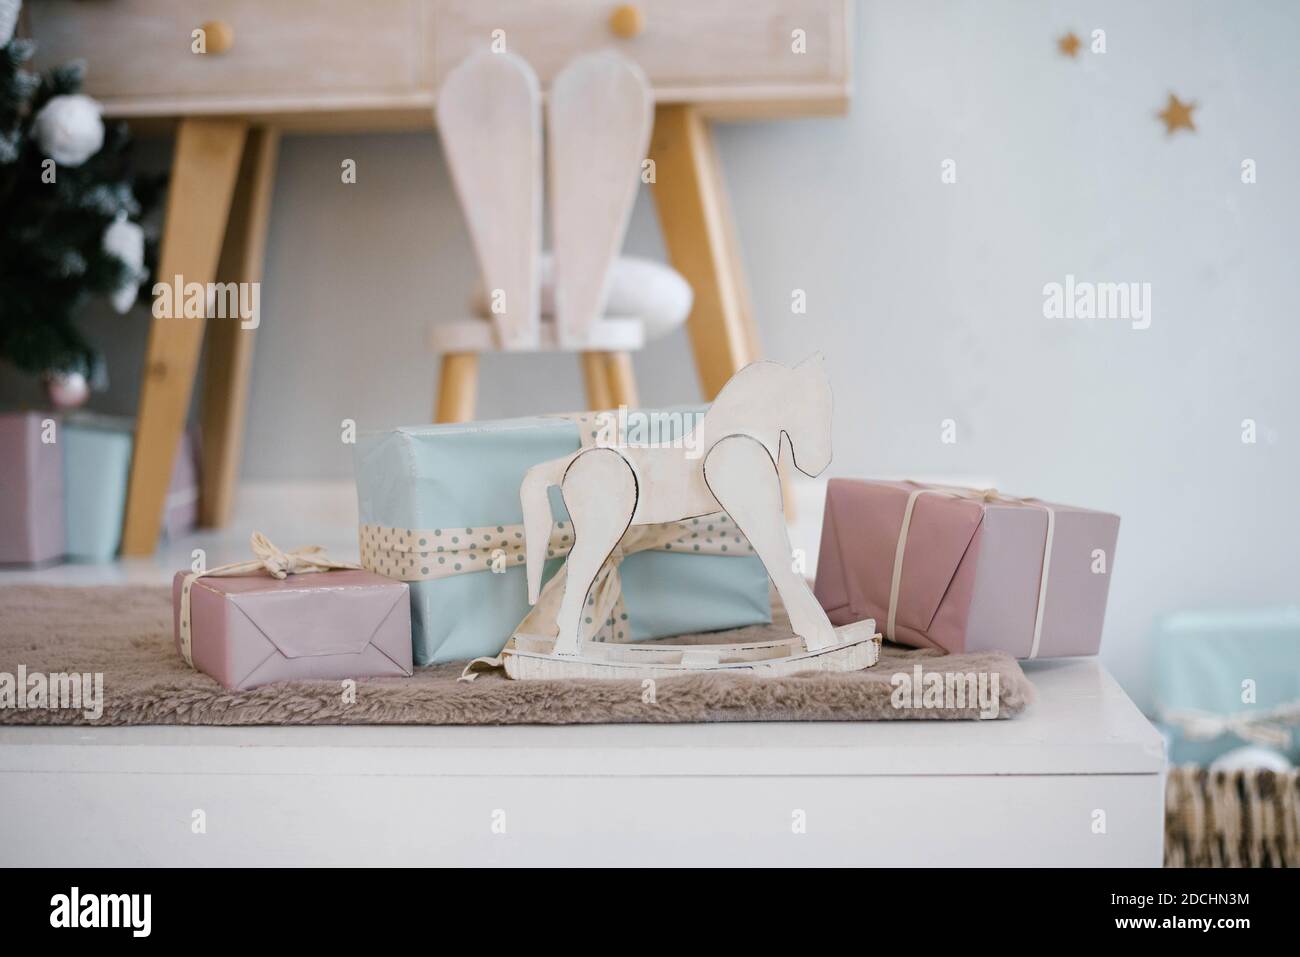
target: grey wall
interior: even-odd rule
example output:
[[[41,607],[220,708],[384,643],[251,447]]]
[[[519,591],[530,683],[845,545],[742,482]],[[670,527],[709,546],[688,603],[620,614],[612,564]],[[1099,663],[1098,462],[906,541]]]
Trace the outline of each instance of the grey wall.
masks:
[[[847,118],[730,125],[718,135],[767,354],[791,361],[815,347],[826,351],[837,395],[835,475],[979,475],[1009,491],[1117,511],[1122,517],[1104,655],[1128,689],[1146,701],[1147,635],[1154,615],[1175,608],[1297,601],[1297,359],[1300,354],[1296,252],[1300,6],[1284,2],[1165,2],[1140,3],[869,2],[857,9],[855,101]],[[426,322],[459,316],[475,270],[445,169],[432,134],[290,138],[279,163],[244,473],[252,479],[350,476],[338,421],[351,416],[364,428],[427,420],[434,392],[435,363],[423,346]],[[486,361],[481,411],[486,416],[579,407],[582,395],[574,359],[502,357]],[[1152,326],[1044,319],[1042,287],[1069,273],[1082,279],[1152,283]],[[690,401],[699,393],[681,332],[636,359],[644,399],[651,404]],[[130,410],[147,318],[95,319],[110,346],[116,389],[100,404]],[[1170,91],[1197,102],[1197,133],[1167,137],[1155,116]],[[631,252],[663,255],[652,204],[642,195],[629,235]],[[1068,28],[1086,39],[1093,28],[1105,29],[1108,52],[1063,59],[1053,39]],[[339,163],[357,160],[358,184],[339,184]],[[1258,161],[1258,184],[1239,181],[1244,158]],[[1242,444],[1240,422],[1259,422],[1258,444]],[[940,443],[940,422],[956,419],[958,442]],[[807,290],[808,314],[789,310],[794,288]],[[940,183],[940,163],[956,160],[958,183]]]

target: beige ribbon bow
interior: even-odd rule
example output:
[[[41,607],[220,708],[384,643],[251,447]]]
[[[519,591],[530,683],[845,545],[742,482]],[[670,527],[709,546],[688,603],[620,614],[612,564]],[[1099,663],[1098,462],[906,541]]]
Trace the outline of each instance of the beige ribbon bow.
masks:
[[[1189,739],[1199,741],[1212,740],[1227,732],[1254,744],[1282,749],[1289,747],[1292,735],[1291,726],[1300,725],[1300,700],[1265,711],[1220,714],[1193,709],[1173,709],[1160,711],[1160,718],[1166,724],[1179,728]]]
[[[250,539],[251,549],[255,557],[250,560],[235,562],[187,575],[182,582],[179,621],[181,652],[187,664],[194,668],[192,656],[192,629],[190,595],[193,583],[201,577],[232,577],[263,571],[280,580],[291,574],[306,574],[340,570],[360,570],[360,565],[335,561],[329,558],[321,546],[306,546],[290,551],[282,551],[260,532],[253,532]]]

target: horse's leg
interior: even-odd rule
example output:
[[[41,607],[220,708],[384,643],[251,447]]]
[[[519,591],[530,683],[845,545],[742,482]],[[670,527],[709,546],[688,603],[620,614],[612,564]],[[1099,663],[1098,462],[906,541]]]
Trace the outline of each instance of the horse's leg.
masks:
[[[794,633],[803,639],[808,651],[816,651],[836,643],[834,628],[802,576],[794,571],[792,552],[783,516],[780,479],[772,456],[760,442],[747,436],[735,435],[720,439],[707,454],[704,463],[704,474],[710,490],[748,539],[765,566],[787,610]]]
[[[574,541],[566,563],[566,578],[558,621],[558,631],[554,653],[561,655],[576,655],[587,596],[597,572],[629,526],[636,506],[637,486],[635,475],[627,461],[614,449],[596,448],[579,455],[568,468],[561,486],[566,508],[572,520]]]

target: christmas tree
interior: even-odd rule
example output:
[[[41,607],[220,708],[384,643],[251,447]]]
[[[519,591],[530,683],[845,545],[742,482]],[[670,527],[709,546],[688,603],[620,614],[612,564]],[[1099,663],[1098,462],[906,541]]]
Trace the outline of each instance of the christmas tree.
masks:
[[[84,304],[94,296],[108,296],[120,313],[129,309],[148,274],[145,263],[151,259],[139,221],[157,199],[162,182],[136,182],[128,165],[129,134],[124,124],[104,125],[97,102],[81,94],[82,66],[75,63],[38,75],[25,68],[35,48],[32,41],[11,36],[16,0],[0,0],[0,177],[0,357],[28,373],[74,373],[94,378],[100,360],[75,321]]]

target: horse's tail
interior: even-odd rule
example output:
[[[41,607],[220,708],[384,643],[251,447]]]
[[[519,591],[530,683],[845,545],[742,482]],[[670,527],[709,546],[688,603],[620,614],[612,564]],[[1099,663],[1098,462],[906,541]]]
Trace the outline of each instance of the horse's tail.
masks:
[[[552,520],[549,496],[549,487],[560,482],[571,457],[564,457],[539,464],[529,469],[521,483],[520,494],[523,513],[526,556],[526,566],[529,605],[535,605],[539,597],[542,571],[551,534]]]

